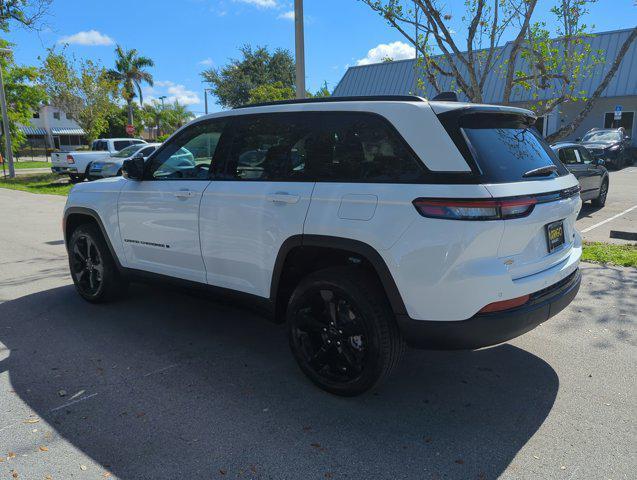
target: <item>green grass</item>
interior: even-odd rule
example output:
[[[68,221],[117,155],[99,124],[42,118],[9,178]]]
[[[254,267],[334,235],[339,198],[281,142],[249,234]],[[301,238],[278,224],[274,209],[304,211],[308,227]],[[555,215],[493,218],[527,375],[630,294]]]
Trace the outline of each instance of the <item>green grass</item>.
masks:
[[[3,179],[0,175],[0,188],[5,188],[19,190],[34,193],[64,195],[68,194],[73,185],[69,183],[67,178],[52,174],[45,174],[21,175],[13,179]]]
[[[37,161],[17,161],[13,163],[16,169],[39,168],[51,168],[51,162]],[[5,165],[5,170],[8,170],[8,165]]]
[[[599,242],[585,242],[583,248],[582,260],[590,262],[630,267],[637,267],[637,245],[626,245],[610,244]]]

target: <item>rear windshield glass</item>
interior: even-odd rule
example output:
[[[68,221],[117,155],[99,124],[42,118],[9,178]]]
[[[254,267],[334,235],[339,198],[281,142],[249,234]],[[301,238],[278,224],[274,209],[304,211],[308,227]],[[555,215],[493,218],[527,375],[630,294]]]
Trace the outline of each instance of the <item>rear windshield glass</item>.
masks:
[[[520,121],[482,121],[480,122],[467,122],[461,129],[477,165],[482,174],[482,181],[490,183],[502,183],[522,181],[548,179],[569,174],[566,169],[557,158],[546,142],[538,133],[535,128]],[[544,167],[555,167],[555,173],[545,169],[543,174],[531,174],[532,171]]]

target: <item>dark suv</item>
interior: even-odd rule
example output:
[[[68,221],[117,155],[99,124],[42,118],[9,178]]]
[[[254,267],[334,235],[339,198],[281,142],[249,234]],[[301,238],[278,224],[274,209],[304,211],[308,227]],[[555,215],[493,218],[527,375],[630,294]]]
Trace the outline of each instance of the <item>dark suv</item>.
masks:
[[[580,143],[586,147],[595,158],[600,158],[604,160],[605,164],[614,168],[620,169],[633,162],[630,153],[630,138],[623,127],[613,129],[603,129],[595,128],[588,131],[581,140]]]

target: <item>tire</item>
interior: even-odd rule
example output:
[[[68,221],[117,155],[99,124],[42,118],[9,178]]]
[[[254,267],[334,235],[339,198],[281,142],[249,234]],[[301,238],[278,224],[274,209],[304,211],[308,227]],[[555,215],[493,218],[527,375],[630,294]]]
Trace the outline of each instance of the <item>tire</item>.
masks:
[[[312,273],[302,280],[293,293],[288,303],[287,316],[289,341],[292,352],[303,373],[317,386],[330,393],[343,396],[353,396],[361,394],[381,384],[398,364],[405,350],[405,343],[398,329],[393,312],[382,288],[374,277],[357,267],[335,267]]]
[[[73,174],[69,174],[70,182],[70,183],[74,183],[73,184],[82,182],[84,180],[84,176],[83,175]]]
[[[91,176],[90,173],[91,163],[89,163],[86,168],[84,177],[90,182],[96,179],[96,177]]]
[[[114,260],[98,226],[94,224],[82,224],[75,229],[70,237],[68,252],[71,275],[76,288],[81,297],[92,303],[101,303],[113,300],[120,296],[127,290],[128,282],[119,272]]]
[[[608,179],[604,179],[601,185],[599,194],[597,198],[592,200],[592,205],[596,207],[601,208],[605,206],[608,191],[609,183]]]

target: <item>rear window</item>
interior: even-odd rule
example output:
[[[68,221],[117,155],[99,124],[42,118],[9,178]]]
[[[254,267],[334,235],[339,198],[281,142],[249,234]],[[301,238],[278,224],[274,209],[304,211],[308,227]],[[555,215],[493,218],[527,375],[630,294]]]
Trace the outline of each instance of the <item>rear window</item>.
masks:
[[[536,130],[532,118],[513,114],[473,113],[455,119],[460,134],[453,138],[457,145],[461,142],[466,144],[461,149],[470,162],[481,183],[504,183],[547,179],[568,174],[568,170],[564,167],[547,143]],[[544,167],[554,167],[556,171],[529,177],[529,172]],[[445,125],[448,130],[450,125]]]

